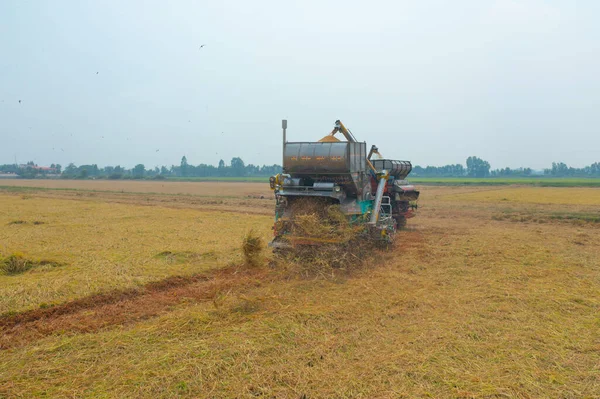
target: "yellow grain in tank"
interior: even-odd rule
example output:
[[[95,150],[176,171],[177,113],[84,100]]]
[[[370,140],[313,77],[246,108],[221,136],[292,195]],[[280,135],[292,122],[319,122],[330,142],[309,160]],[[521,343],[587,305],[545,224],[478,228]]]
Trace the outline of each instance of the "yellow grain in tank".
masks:
[[[326,136],[319,140],[319,142],[340,142],[340,140],[333,136],[329,135]]]

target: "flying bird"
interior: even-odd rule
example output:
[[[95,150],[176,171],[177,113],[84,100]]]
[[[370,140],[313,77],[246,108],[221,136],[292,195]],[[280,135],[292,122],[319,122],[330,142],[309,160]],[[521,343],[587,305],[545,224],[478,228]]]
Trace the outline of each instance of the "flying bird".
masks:
[[[202,49],[205,45],[206,44],[202,44],[199,48],[200,49]]]
[[[22,100],[17,101],[20,103],[21,103]]]
[[[96,72],[97,76],[99,72]]]
[[[156,152],[159,152],[159,149],[157,149]]]

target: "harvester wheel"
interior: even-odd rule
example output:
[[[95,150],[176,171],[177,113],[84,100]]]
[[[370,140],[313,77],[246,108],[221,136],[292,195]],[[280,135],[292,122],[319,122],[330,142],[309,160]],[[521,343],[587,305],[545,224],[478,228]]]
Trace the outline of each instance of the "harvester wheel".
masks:
[[[396,222],[396,226],[398,230],[405,228],[407,223],[407,219],[405,217],[401,216],[396,216],[398,217],[395,217]]]

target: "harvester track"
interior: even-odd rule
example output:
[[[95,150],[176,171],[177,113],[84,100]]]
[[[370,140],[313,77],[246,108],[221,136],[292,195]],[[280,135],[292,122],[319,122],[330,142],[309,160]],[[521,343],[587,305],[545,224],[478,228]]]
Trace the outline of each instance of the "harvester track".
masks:
[[[24,345],[55,334],[76,333],[86,333],[121,325],[127,325],[165,313],[169,308],[186,300],[205,301],[213,299],[224,290],[238,292],[258,284],[265,271],[249,269],[243,270],[236,267],[229,267],[202,274],[187,276],[176,276],[149,283],[140,288],[100,293],[48,308],[31,310],[14,314],[7,314],[0,316],[0,349],[7,349]]]

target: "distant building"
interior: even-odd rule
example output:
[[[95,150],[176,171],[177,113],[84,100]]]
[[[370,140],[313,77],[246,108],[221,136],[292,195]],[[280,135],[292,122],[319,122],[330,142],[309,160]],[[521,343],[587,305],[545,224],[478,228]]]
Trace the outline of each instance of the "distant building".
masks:
[[[14,179],[19,177],[17,174],[8,172],[4,173],[5,172],[0,172],[0,179]]]
[[[37,171],[46,173],[50,173],[54,174],[57,173],[57,169],[55,168],[50,167],[33,165],[22,164],[18,166],[21,169],[25,169],[30,168]]]

